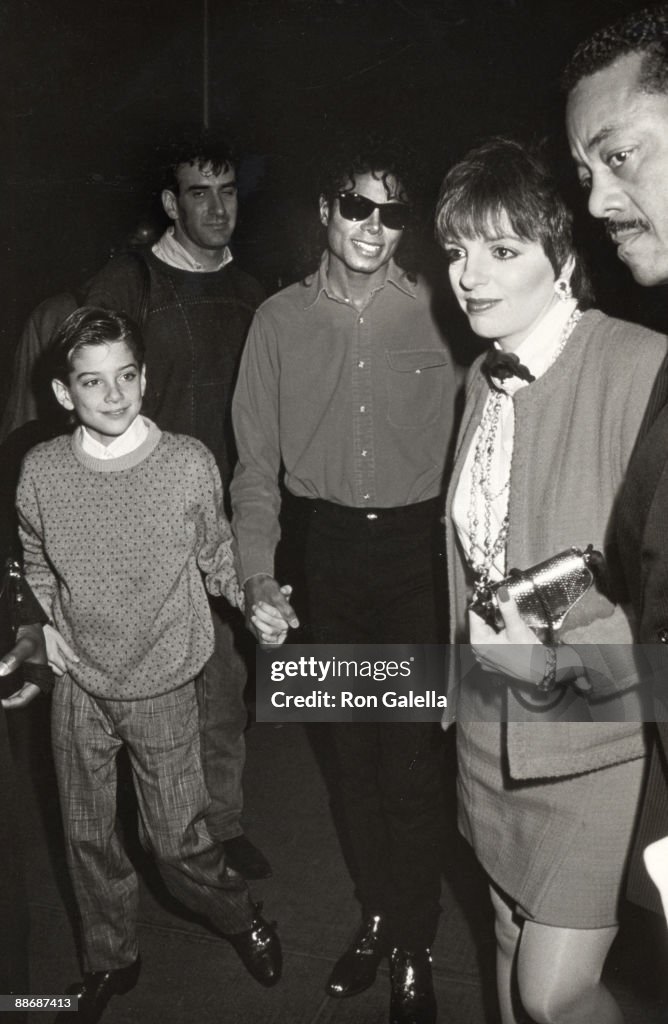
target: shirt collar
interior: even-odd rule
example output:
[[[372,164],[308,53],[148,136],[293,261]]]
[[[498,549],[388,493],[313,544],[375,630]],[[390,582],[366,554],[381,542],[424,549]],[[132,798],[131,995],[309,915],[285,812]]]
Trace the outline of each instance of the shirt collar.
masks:
[[[518,347],[514,353],[522,364],[527,367],[536,380],[545,373],[557,357],[566,326],[577,306],[576,299],[555,302],[531,332]],[[527,386],[528,382],[516,377],[511,377],[499,384],[500,388],[508,393],[513,394],[522,387]],[[495,348],[500,349],[499,343],[495,341]]]
[[[82,450],[91,457],[108,460],[127,455],[139,448],[148,435],[149,431],[148,425],[141,416],[137,416],[127,429],[107,446],[103,445],[94,438],[82,424],[79,428]]]
[[[327,271],[328,265],[328,250],[323,253],[317,272],[305,278],[304,285],[308,290],[308,295],[304,306],[305,310],[311,308],[322,295],[332,300],[349,305],[349,300],[344,299],[332,292],[329,286]],[[373,290],[372,294],[383,289],[387,283],[391,284],[412,298],[415,298],[417,290],[417,281],[413,279],[391,259],[389,262],[385,281]]]
[[[233,260],[232,254],[228,246],[224,247],[221,261],[213,270],[206,268],[190,254],[180,242],[174,236],[174,226],[168,228],[157,242],[152,247],[153,254],[163,262],[174,268],[199,273],[217,272]]]

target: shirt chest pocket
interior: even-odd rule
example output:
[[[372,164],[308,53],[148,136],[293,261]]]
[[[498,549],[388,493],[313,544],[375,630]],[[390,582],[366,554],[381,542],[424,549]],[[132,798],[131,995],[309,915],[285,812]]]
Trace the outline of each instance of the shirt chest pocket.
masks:
[[[432,422],[440,415],[446,383],[446,375],[449,362],[446,352],[438,349],[428,350],[386,351],[387,375],[388,421],[397,427],[404,428],[423,427]]]

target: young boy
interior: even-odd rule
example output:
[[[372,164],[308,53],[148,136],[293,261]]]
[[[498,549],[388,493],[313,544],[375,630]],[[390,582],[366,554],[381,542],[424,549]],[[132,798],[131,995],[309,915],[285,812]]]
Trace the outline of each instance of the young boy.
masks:
[[[163,432],[139,414],[146,381],[139,329],[125,315],[85,306],[66,318],[52,345],[53,389],[57,400],[79,423],[74,432],[35,447],[24,460],[17,502],[28,580],[55,627],[46,626],[49,661],[61,676],[54,690],[52,732],[69,867],[81,918],[84,974],[74,1021],[85,1024],[98,1020],[111,996],[134,987],[140,965],[136,931],[138,880],[116,833],[116,754],[122,745],[128,749],[139,809],[140,835],[172,893],[229,939],[252,976],[267,987],[279,981],[282,956],[276,931],[261,918],[243,879],[228,868],[203,823],[208,799],[201,767],[195,682],[213,651],[213,629],[201,573],[210,592],[240,603],[219,474],[212,454],[197,439]],[[266,641],[281,641],[280,623],[259,608],[256,619]]]

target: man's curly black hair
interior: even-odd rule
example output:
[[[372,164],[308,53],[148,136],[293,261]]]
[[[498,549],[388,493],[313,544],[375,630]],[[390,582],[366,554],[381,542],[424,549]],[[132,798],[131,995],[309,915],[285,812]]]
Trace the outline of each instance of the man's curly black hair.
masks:
[[[577,47],[562,76],[562,88],[567,94],[584,78],[608,67],[621,57],[635,53],[643,54],[642,66],[638,81],[639,89],[649,93],[668,93],[668,3],[662,3],[633,12],[619,21],[599,30]]]
[[[425,176],[421,161],[411,145],[396,136],[384,136],[368,133],[361,139],[344,138],[335,140],[330,138],[309,163],[310,189],[314,214],[312,231],[308,231],[300,241],[298,263],[305,274],[313,271],[323,248],[324,239],[322,226],[316,216],[318,197],[323,196],[331,204],[338,192],[352,190],[355,177],[371,172],[384,182],[388,199],[397,197],[388,180],[394,178],[398,186],[398,197],[410,207],[411,214],[396,254],[397,261],[406,271],[415,272],[417,261],[416,228],[422,211],[420,207],[425,191]]]
[[[178,196],[179,186],[177,174],[179,167],[186,165],[196,166],[201,170],[210,165],[213,171],[217,175],[227,171],[236,164],[235,152],[226,137],[213,132],[199,131],[185,131],[169,141],[162,151],[161,189],[166,189]]]
[[[399,197],[410,204],[414,191],[413,175],[414,169],[414,155],[409,147],[396,140],[387,140],[371,137],[353,148],[342,146],[325,154],[323,164],[319,170],[317,186],[318,193],[331,202],[338,192],[351,190],[356,176],[368,173],[372,173],[382,178],[389,199],[392,193],[388,181],[392,176],[399,186]]]

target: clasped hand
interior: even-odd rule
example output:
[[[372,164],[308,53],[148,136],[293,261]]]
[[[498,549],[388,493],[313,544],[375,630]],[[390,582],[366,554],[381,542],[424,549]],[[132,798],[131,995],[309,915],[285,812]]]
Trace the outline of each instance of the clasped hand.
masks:
[[[284,643],[289,627],[295,628],[299,625],[299,621],[288,599],[292,592],[292,587],[288,585],[280,586],[274,578],[262,575],[248,580],[245,586],[245,596],[247,624],[262,646],[276,646]]]

